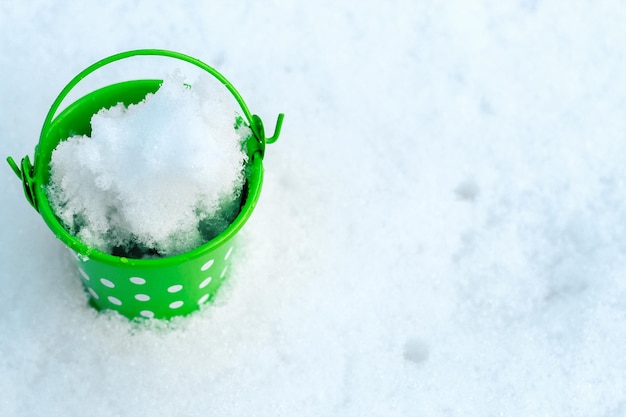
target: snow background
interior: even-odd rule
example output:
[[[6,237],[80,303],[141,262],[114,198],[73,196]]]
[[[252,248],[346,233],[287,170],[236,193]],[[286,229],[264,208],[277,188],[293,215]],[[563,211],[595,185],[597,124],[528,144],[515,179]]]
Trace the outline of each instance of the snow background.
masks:
[[[259,205],[243,232],[237,265],[214,303],[195,315],[167,323],[133,324],[113,314],[99,314],[91,309],[71,261],[35,211],[24,201],[20,184],[7,165],[0,176],[3,198],[0,233],[0,416],[499,416],[626,416],[626,208],[626,116],[626,5],[618,1],[345,1],[188,2],[154,1],[65,2],[4,0],[0,5],[0,113],[1,155],[17,157],[32,153],[48,108],[66,82],[96,60],[123,50],[154,47],[181,51],[213,65],[232,82],[271,132],[277,113],[287,114],[279,142],[268,147],[265,160],[266,180]]]

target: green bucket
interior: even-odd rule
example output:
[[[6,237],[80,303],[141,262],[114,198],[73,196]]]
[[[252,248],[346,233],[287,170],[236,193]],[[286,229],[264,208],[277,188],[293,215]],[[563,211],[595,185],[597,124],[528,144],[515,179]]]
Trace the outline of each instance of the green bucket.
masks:
[[[250,112],[236,89],[215,69],[192,57],[173,51],[150,49],[143,49],[116,54],[95,63],[84,70],[68,83],[53,103],[44,122],[32,165],[28,156],[23,158],[19,167],[10,156],[7,161],[22,182],[25,195],[29,203],[39,212],[50,229],[72,252],[83,284],[90,296],[90,304],[99,310],[112,309],[131,319],[140,317],[166,319],[195,311],[214,296],[228,273],[237,248],[236,241],[237,234],[251,215],[259,198],[263,179],[263,158],[266,143],[273,143],[278,138],[284,114],[279,114],[274,135],[267,138],[260,118]],[[127,106],[139,102],[160,88],[162,80],[154,79],[133,80],[106,86],[90,93],[71,104],[55,117],[57,110],[70,91],[87,75],[108,64],[124,59],[147,55],[181,60],[200,68],[218,79],[230,92],[240,105],[245,121],[253,133],[246,141],[248,161],[245,167],[246,179],[242,194],[241,210],[232,223],[219,235],[207,243],[188,252],[174,256],[154,259],[135,259],[111,255],[89,247],[68,232],[53,212],[46,193],[50,175],[50,160],[53,151],[59,143],[74,135],[89,135],[91,131],[90,118],[101,109],[113,106],[121,102]]]

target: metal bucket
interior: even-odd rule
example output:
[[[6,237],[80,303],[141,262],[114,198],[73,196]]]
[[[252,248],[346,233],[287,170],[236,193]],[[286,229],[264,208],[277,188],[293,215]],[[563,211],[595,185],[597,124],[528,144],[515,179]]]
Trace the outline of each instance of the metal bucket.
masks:
[[[28,156],[22,159],[20,167],[9,157],[7,161],[21,180],[27,200],[41,215],[51,231],[72,251],[84,286],[90,295],[90,303],[97,309],[112,309],[131,319],[140,317],[165,319],[190,313],[213,297],[226,277],[237,249],[236,236],[251,215],[259,198],[263,179],[263,158],[266,143],[272,143],[278,138],[284,114],[279,115],[273,137],[266,138],[261,120],[258,116],[251,114],[238,92],[226,79],[213,68],[194,58],[176,52],[148,49],[120,53],[97,62],[80,73],[65,87],[54,102],[45,120],[32,165]],[[162,80],[132,80],[107,86],[90,93],[71,104],[55,117],[57,111],[64,98],[83,78],[107,64],[139,55],[156,55],[185,61],[208,72],[219,80],[235,97],[252,132],[246,143],[248,161],[245,168],[246,177],[239,214],[223,232],[208,242],[190,251],[175,256],[152,259],[136,259],[104,253],[89,247],[68,232],[53,211],[47,197],[46,188],[50,179],[50,162],[53,151],[59,143],[74,135],[89,135],[91,131],[90,118],[101,109],[123,102],[126,106],[136,104],[160,87]]]

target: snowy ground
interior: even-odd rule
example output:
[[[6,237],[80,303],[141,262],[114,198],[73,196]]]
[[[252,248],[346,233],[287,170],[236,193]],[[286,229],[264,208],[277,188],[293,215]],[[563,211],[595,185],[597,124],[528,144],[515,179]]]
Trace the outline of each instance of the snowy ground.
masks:
[[[268,148],[265,160],[266,178],[260,204],[242,233],[243,244],[233,274],[215,302],[198,313],[171,323],[132,324],[118,316],[93,312],[63,246],[24,200],[19,183],[7,165],[0,176],[3,195],[0,236],[0,416],[600,416],[626,416],[626,163],[626,6],[618,1],[480,1],[252,2],[92,1],[68,2],[4,0],[0,5],[0,154],[20,157],[33,152],[46,111],[63,86],[79,71],[102,57],[124,50],[149,47],[172,49],[200,58],[225,73],[271,130],[276,113],[286,113],[282,137]]]

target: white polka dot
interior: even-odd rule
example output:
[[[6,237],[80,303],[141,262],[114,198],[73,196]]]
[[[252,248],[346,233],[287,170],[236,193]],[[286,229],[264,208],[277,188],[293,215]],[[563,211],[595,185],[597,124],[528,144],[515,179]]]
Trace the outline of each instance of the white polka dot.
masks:
[[[233,247],[230,247],[226,254],[224,258],[224,260],[227,260],[230,256],[233,250]]]
[[[101,278],[100,281],[103,285],[110,288],[114,288],[115,286],[115,284],[109,280],[105,278]]]
[[[175,285],[171,286],[166,290],[170,293],[175,293],[180,291],[184,287],[181,285]]]
[[[115,304],[113,305],[118,305],[118,306],[122,304],[121,300],[120,300],[117,298],[112,296],[108,296],[110,297],[107,297],[110,303]]]
[[[211,282],[212,278],[213,277],[208,277],[200,283],[199,288],[202,289],[204,288]]]
[[[203,295],[198,301],[198,304],[202,304],[206,302],[209,299],[210,295],[208,294]]]
[[[176,309],[182,306],[185,303],[182,301],[177,301],[173,302],[168,306],[172,309]]]
[[[202,270],[200,271],[205,271],[210,268],[213,264],[214,263],[214,259],[211,259],[203,265],[202,266],[200,269]]]
[[[226,266],[222,271],[221,275],[220,273],[220,278],[224,278],[228,270],[228,266]]]
[[[99,299],[99,295],[91,288],[88,288],[88,292],[94,297],[92,298]]]
[[[131,277],[130,280],[133,284],[140,285],[142,285],[146,283],[146,281],[144,278],[138,277]]]
[[[82,268],[78,268],[79,272],[86,281],[89,281],[90,279],[90,278],[87,274]]]
[[[141,301],[146,301],[150,300],[150,297],[148,295],[144,294],[136,294],[135,297],[136,300]]]
[[[148,310],[144,310],[139,313],[139,314],[144,317],[149,318],[153,318],[154,316],[154,312]]]

